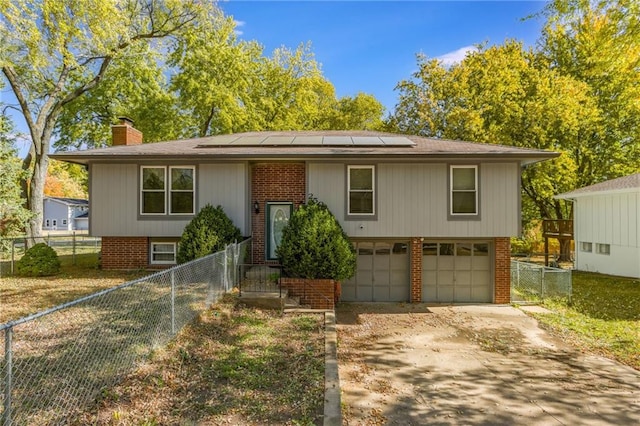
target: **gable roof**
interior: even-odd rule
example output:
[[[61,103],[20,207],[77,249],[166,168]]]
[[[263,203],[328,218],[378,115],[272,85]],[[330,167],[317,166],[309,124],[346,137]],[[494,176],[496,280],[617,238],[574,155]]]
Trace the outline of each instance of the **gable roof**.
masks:
[[[153,143],[130,146],[120,146],[72,152],[62,152],[50,155],[54,159],[83,164],[107,161],[131,161],[167,159],[214,159],[218,160],[261,159],[339,158],[377,158],[384,159],[401,158],[407,160],[424,160],[430,158],[509,158],[528,164],[556,157],[557,153],[549,151],[493,144],[425,138],[418,136],[366,131],[285,131],[281,132],[251,132]]]
[[[635,174],[606,181],[561,194],[555,196],[554,198],[561,199],[567,199],[574,198],[602,193],[623,192],[627,192],[640,191],[640,173]]]
[[[88,207],[89,202],[85,199],[68,198],[58,197],[45,197],[45,201],[47,199],[59,202],[69,206],[84,206]]]

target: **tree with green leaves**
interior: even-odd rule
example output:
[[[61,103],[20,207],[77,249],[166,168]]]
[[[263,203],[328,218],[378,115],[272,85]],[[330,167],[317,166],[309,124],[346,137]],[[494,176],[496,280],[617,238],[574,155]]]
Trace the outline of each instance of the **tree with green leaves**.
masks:
[[[0,227],[0,250],[4,251],[10,246],[8,241],[3,238],[8,238],[23,235],[25,227],[31,215],[29,211],[24,207],[25,200],[22,198],[19,184],[25,172],[22,169],[21,162],[17,154],[13,137],[13,127],[11,122],[8,117],[0,114]]]
[[[123,60],[140,51],[135,46],[168,39],[190,25],[195,25],[212,5],[198,0],[119,0],[106,2],[101,0],[12,0],[0,3],[0,39],[3,47],[0,53],[0,65],[2,73],[13,93],[28,127],[32,145],[29,153],[23,162],[23,168],[29,172],[28,179],[23,180],[22,187],[29,208],[33,214],[27,230],[31,237],[39,237],[41,233],[43,191],[52,137],[62,112],[86,93],[98,87],[114,60]]]

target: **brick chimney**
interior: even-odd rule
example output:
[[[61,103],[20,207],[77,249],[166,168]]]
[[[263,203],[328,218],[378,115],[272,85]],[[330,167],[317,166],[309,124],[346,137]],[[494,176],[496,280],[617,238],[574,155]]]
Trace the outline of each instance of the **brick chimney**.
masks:
[[[120,124],[112,125],[112,146],[133,145],[138,145],[142,143],[143,133],[133,127],[133,121],[127,117],[119,117]]]

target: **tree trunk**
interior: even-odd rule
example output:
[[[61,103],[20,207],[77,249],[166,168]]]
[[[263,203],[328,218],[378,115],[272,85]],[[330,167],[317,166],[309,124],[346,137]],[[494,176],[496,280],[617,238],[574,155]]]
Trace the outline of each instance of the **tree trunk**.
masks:
[[[29,221],[27,232],[27,245],[30,247],[42,241],[43,208],[44,188],[49,160],[48,154],[44,155],[36,155],[35,162],[29,188],[28,206],[33,215]]]

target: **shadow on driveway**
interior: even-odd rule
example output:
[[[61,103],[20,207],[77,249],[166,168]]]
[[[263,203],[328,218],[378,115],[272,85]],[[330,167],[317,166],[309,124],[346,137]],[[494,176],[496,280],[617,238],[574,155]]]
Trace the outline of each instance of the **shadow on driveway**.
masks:
[[[538,327],[537,322],[516,308],[499,305],[436,306],[423,304],[340,304],[337,309],[338,351],[344,422],[349,425],[374,424],[414,425],[429,424],[462,424],[485,425],[508,424],[545,425],[577,424],[602,425],[640,424],[640,372],[602,357],[585,354],[555,338]]]

